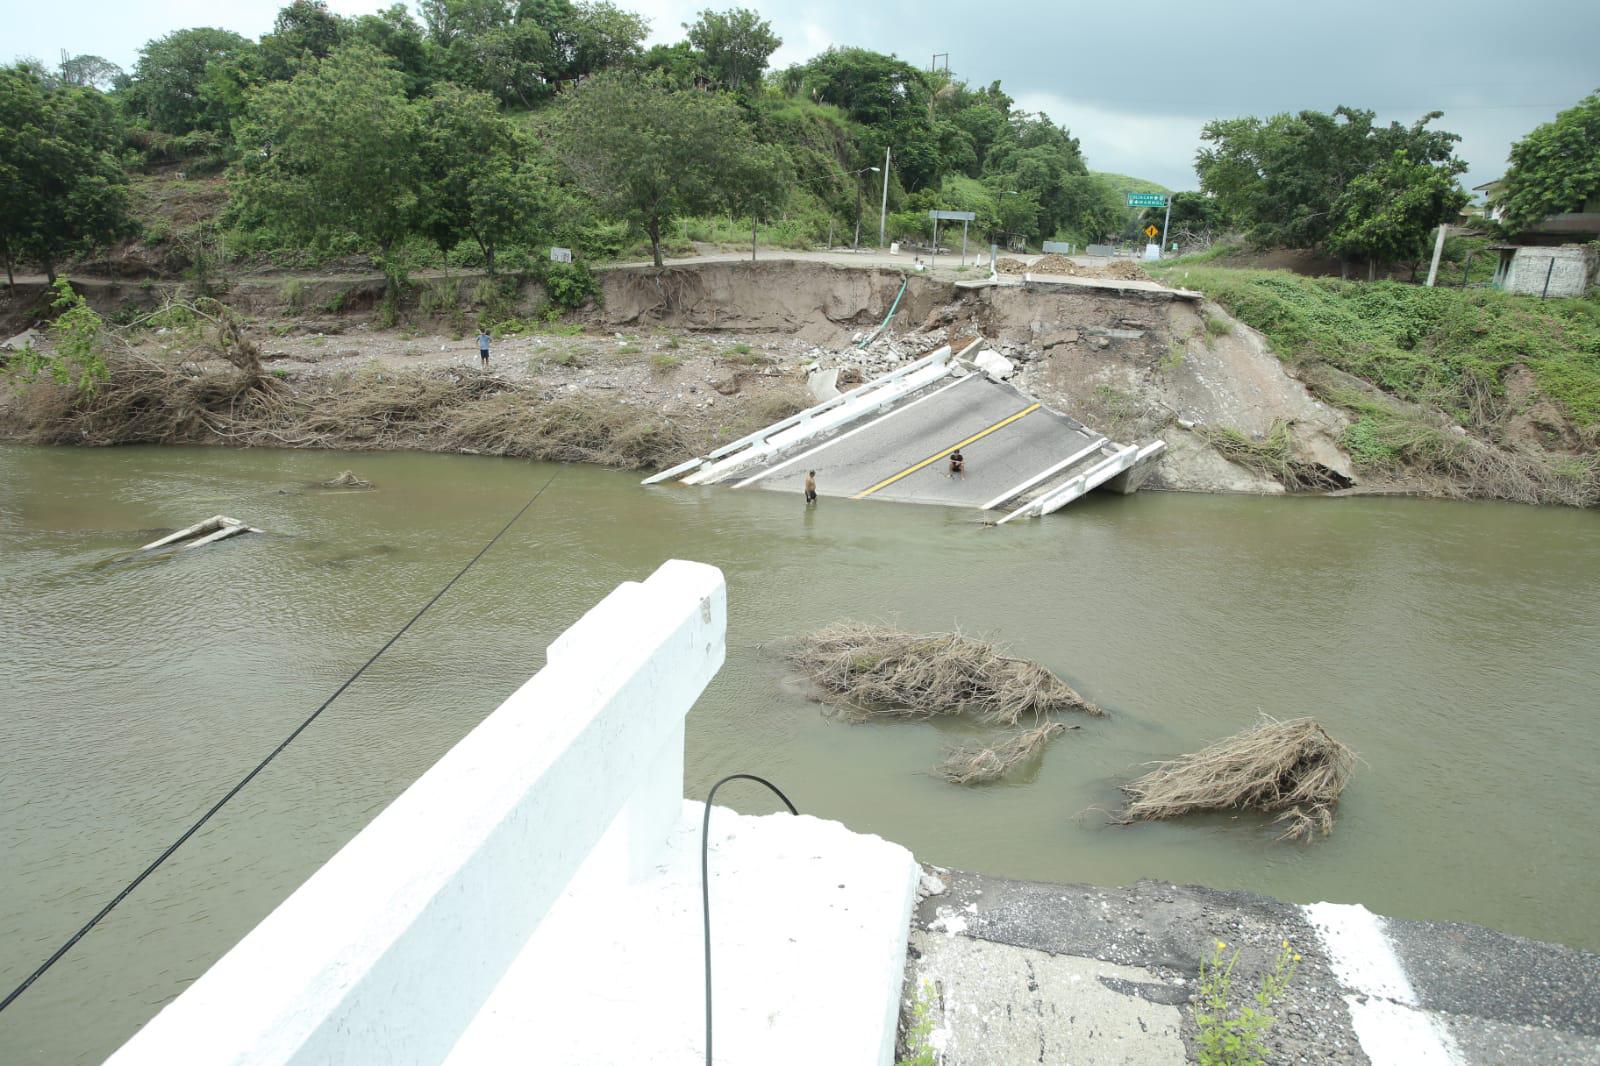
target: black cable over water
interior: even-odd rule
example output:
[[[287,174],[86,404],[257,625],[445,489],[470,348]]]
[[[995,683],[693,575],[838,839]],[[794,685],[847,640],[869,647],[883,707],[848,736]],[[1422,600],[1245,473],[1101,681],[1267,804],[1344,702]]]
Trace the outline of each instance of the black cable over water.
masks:
[[[559,473],[559,468],[505,525],[471,560],[391,637],[324,702],[177,839],[21,983],[0,1002],[0,1011],[4,1010],[60,959],[219,811],[305,730],[355,681],[453,587],[456,582],[510,529],[543,494]]]
[[[738,773],[723,778],[712,786],[705,802],[702,830],[701,866],[705,965],[705,1066],[713,1066],[712,1037],[712,982],[708,855],[709,825],[713,798],[720,787],[730,781],[743,779],[757,782],[772,791],[784,804],[791,815],[799,815],[795,806],[778,787],[765,779],[751,774]]]

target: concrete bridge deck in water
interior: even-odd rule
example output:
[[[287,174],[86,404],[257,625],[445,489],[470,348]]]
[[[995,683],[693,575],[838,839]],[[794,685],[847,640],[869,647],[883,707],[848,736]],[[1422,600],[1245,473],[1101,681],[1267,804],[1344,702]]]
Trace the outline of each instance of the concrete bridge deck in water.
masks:
[[[972,345],[957,358],[948,347],[730,444],[647,479],[646,484],[676,479],[689,484],[721,484],[801,495],[807,472],[815,471],[819,496],[970,507],[995,512],[998,521],[1052,512],[1104,483],[1123,492],[1136,488],[1138,469],[1161,450],[1161,441],[1141,446],[1120,444],[1027,395],[1003,380],[1009,368],[1003,359]],[[959,449],[965,461],[961,472],[952,472],[949,459]]]

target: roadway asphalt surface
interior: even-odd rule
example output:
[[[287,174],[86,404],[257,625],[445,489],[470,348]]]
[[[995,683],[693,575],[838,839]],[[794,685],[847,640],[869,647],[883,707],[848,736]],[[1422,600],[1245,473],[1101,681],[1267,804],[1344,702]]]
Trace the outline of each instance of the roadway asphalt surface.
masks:
[[[956,871],[933,871],[942,880],[914,913],[908,989],[934,981],[944,1001],[961,1004],[939,1021],[950,1030],[942,1062],[955,1064],[1137,1062],[1144,1066],[1192,1061],[1199,963],[1212,957],[1220,940],[1239,955],[1232,988],[1245,1003],[1286,939],[1301,959],[1267,1035],[1269,1063],[1406,1066],[1587,1066],[1600,1061],[1600,955],[1465,924],[1369,917],[1370,936],[1331,937],[1315,928],[1309,909],[1254,894],[1146,881],[1120,888],[1018,881]]]
[[[996,383],[979,373],[958,380],[942,379],[869,423],[856,423],[822,441],[809,444],[763,467],[745,471],[727,483],[800,495],[806,470],[815,470],[819,495],[972,507],[976,507],[1091,444],[1099,436],[1070,419],[1049,410],[1006,384]],[[959,444],[966,461],[964,475],[950,475],[947,454]]]

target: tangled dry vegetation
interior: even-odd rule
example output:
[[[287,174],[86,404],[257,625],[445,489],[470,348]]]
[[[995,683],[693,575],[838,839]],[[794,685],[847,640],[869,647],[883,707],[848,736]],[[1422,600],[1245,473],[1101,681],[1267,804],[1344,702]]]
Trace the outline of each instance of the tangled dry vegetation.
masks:
[[[1038,753],[1065,728],[1049,720],[1051,714],[1074,710],[1097,716],[1105,713],[1041,665],[1005,654],[996,644],[955,634],[913,634],[882,626],[850,622],[834,625],[798,640],[788,651],[790,660],[805,669],[812,681],[853,721],[888,718],[923,719],[948,715],[968,715],[982,724],[1011,730],[992,744],[967,745],[950,750],[938,773],[955,783],[972,784],[994,781]]]
[[[1157,765],[1147,774],[1121,787],[1131,801],[1115,818],[1119,823],[1168,819],[1199,811],[1254,810],[1278,816],[1273,823],[1283,827],[1279,839],[1308,840],[1315,834],[1328,835],[1334,826],[1334,808],[1354,768],[1356,757],[1351,749],[1331,737],[1315,720],[1306,717],[1281,722],[1266,716],[1256,726],[1197,751]]]
[[[105,357],[109,376],[89,395],[45,380],[24,387],[10,408],[15,435],[37,443],[70,443],[95,446],[129,443],[226,443],[263,446],[454,451],[555,461],[583,461],[635,469],[674,462],[704,444],[677,423],[615,402],[585,397],[543,399],[539,393],[493,377],[462,371],[359,374],[324,384],[319,390],[298,392],[249,362],[224,369],[162,363],[131,351],[113,350]]]

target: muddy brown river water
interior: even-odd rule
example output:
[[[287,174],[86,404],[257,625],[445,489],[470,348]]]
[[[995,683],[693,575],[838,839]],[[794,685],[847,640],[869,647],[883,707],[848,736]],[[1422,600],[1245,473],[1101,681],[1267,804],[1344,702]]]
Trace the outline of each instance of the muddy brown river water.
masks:
[[[1116,884],[1147,877],[1257,891],[1296,901],[1358,901],[1385,914],[1483,923],[1520,934],[1600,950],[1600,515],[1568,510],[1394,499],[1284,499],[1165,494],[1091,498],[1041,523],[986,530],[966,511],[832,499],[810,512],[788,496],[723,489],[641,489],[631,474],[573,466],[485,559],[278,761],[0,1019],[0,1063],[97,1062],[203,970],[541,664],[544,644],[614,586],[676,556],[718,564],[730,582],[729,663],[689,719],[686,792],[736,770],[773,777],[804,810],[903,842],[925,861],[1016,877]],[[0,451],[0,978],[6,992],[329,694],[515,512],[553,467],[459,456],[134,448],[96,451],[5,446]],[[1052,667],[1111,713],[1056,741],[1037,767],[1005,785],[962,790],[927,774],[958,729],[938,724],[846,725],[827,718],[764,644],[846,616],[993,635]],[[1192,749],[1247,725],[1260,713],[1314,716],[1363,755],[1332,837],[1304,847],[1276,844],[1253,816],[1114,829],[1094,812],[1141,763]],[[185,555],[131,562],[125,553],[155,534],[221,511],[270,531]],[[377,491],[332,493],[306,487],[349,467],[377,484]],[[728,791],[733,806],[765,811],[762,797]]]

